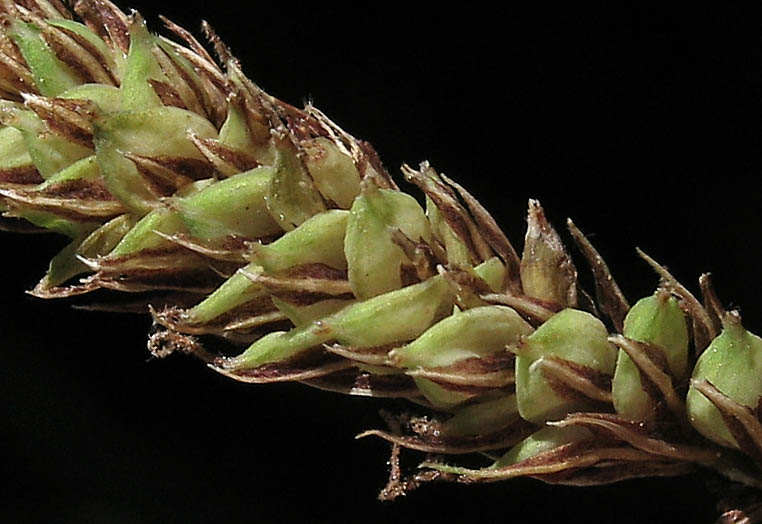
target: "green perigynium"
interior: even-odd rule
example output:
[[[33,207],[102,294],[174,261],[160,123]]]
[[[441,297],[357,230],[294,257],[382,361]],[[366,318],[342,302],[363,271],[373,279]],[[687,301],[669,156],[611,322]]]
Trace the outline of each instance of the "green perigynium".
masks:
[[[737,315],[728,312],[723,319],[723,330],[702,354],[695,366],[687,399],[687,411],[691,424],[705,437],[723,446],[742,449],[756,458],[762,457],[762,450],[757,439],[762,432],[759,420],[762,404],[762,339],[743,328]],[[736,404],[732,412],[722,408],[726,404]],[[718,406],[716,396],[722,398]]]
[[[677,300],[664,290],[660,290],[652,296],[641,299],[632,308],[624,319],[623,335],[634,341],[650,344],[652,356],[658,358],[667,373],[678,383],[684,379],[687,370],[689,345],[690,341],[687,322]],[[650,420],[657,416],[658,395],[646,376],[641,375],[639,368],[625,350],[619,349],[617,362],[612,384],[613,405],[618,414],[633,420]]]
[[[195,354],[217,372],[245,382],[295,381],[348,394],[404,398],[427,416],[398,415],[389,431],[369,430],[399,446],[446,456],[447,461],[429,460],[407,485],[400,481],[383,493],[392,496],[425,480],[491,481],[523,475],[566,484],[595,484],[648,475],[681,475],[706,467],[756,487],[762,486],[762,341],[742,327],[736,313],[723,311],[706,279],[702,279],[703,304],[652,259],[643,255],[662,278],[657,292],[630,307],[597,251],[571,221],[568,227],[595,276],[597,305],[581,287],[575,263],[537,200],[529,201],[527,234],[520,256],[492,217],[467,190],[424,163],[417,169],[403,165],[403,176],[424,193],[420,199],[401,191],[369,145],[347,134],[313,106],[298,109],[265,93],[243,74],[236,59],[210,30],[217,61],[188,33],[167,22],[180,42],[153,34],[139,15],[126,15],[107,0],[79,0],[71,8],[50,0],[0,1],[0,207],[5,225],[55,231],[71,239],[31,293],[44,298],[67,297],[105,288],[143,298],[157,325],[148,345],[156,356],[179,350]],[[495,459],[476,469],[457,466],[458,455],[486,453]],[[221,337],[234,345],[227,355],[212,354],[203,344],[208,337]]]
[[[601,387],[613,374],[616,358],[615,349],[608,340],[608,332],[602,322],[589,313],[573,309],[565,309],[552,317],[538,328],[517,350],[516,363],[516,390],[520,415],[526,420],[541,425],[550,420],[558,420],[568,413],[593,409],[596,401],[607,400],[608,392]]]

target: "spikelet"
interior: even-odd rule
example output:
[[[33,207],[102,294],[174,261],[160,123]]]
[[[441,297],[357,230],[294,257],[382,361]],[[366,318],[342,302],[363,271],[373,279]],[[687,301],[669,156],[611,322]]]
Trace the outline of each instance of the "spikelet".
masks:
[[[521,256],[486,209],[464,188],[426,163],[401,168],[405,179],[419,188],[426,204],[400,190],[369,144],[350,136],[311,105],[299,109],[268,95],[246,77],[230,51],[210,32],[219,59],[215,61],[187,31],[167,22],[179,42],[151,34],[139,14],[126,15],[107,0],[78,0],[71,9],[55,0],[17,2],[0,2],[0,208],[6,228],[50,230],[70,238],[31,293],[41,298],[63,298],[111,289],[141,301],[158,326],[148,340],[151,353],[162,357],[176,351],[191,353],[230,379],[254,383],[293,381],[352,395],[404,398],[430,412],[426,419],[400,414],[389,431],[367,431],[400,447],[446,456],[447,460],[427,460],[412,478],[393,480],[381,495],[390,499],[427,480],[492,481],[522,476],[571,485],[602,484],[635,477],[684,475],[706,467],[752,487],[762,488],[762,341],[742,327],[737,313],[724,311],[705,275],[700,302],[663,267],[641,252],[662,280],[655,294],[630,306],[595,248],[570,220],[567,226],[595,279],[595,300],[581,287],[575,263],[537,200],[529,200],[527,232]],[[497,457],[491,466],[468,468],[458,465],[458,456],[487,452]],[[223,355],[208,350],[204,342],[216,338],[227,340],[232,348]]]

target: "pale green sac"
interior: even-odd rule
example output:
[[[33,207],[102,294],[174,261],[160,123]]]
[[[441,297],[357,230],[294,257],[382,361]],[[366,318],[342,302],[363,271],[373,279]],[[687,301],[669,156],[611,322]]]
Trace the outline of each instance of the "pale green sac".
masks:
[[[26,171],[30,171],[34,169],[31,157],[24,142],[24,137],[21,131],[13,127],[2,127],[0,130],[0,172],[17,170]]]
[[[413,369],[426,369],[433,370],[447,368],[463,377],[467,377],[468,373],[458,369],[458,364],[471,359],[483,359],[507,353],[507,347],[516,345],[522,337],[529,335],[533,328],[514,310],[505,306],[482,306],[455,313],[438,322],[411,343],[390,351],[389,358],[393,365]],[[433,405],[443,407],[452,407],[473,397],[475,393],[451,390],[426,378],[416,377],[415,381],[418,387]]]
[[[214,320],[234,309],[265,294],[261,286],[255,284],[241,272],[236,272],[211,294],[198,304],[189,310],[186,314],[190,323],[203,324]],[[251,273],[259,270],[259,265],[251,264],[243,268]]]
[[[481,264],[473,268],[473,272],[487,284],[493,292],[499,292],[503,290],[507,275],[507,271],[505,265],[496,257],[492,257]]]
[[[274,175],[269,185],[265,201],[268,208],[273,218],[283,230],[290,231],[310,218],[326,210],[325,203],[309,173],[302,162],[298,157],[293,145],[287,141],[281,141],[277,146]]]
[[[232,103],[228,110],[227,118],[220,129],[218,142],[235,151],[251,155],[262,164],[267,165],[271,165],[273,152],[269,146],[269,142],[265,141],[266,146],[257,142],[259,142],[253,134],[251,129],[241,108]],[[234,166],[223,166],[228,169],[233,168],[231,173],[225,172],[224,174],[233,174],[237,171]]]
[[[677,300],[665,292],[660,291],[637,302],[629,312],[624,321],[623,335],[628,338],[640,342],[651,344],[655,351],[661,352],[667,364],[669,373],[675,384],[684,378],[688,369],[688,358],[689,336],[687,322]],[[613,403],[618,414],[633,420],[651,420],[656,414],[657,400],[651,397],[644,389],[640,370],[627,353],[620,348],[612,385]]]
[[[270,244],[262,245],[256,244],[252,246],[253,251],[252,260],[264,267],[267,271],[276,272],[300,265],[311,264],[321,264],[337,269],[346,269],[347,265],[343,250],[343,244],[348,215],[348,211],[340,210],[330,210],[310,218],[295,229],[285,234]]]
[[[268,272],[275,274],[304,264],[323,264],[334,269],[342,269],[346,267],[342,246],[348,212],[341,210],[331,210],[311,218],[296,228],[267,245],[252,244],[252,262],[242,268],[242,272],[236,272],[208,297],[188,312],[188,319],[195,323],[209,322],[248,302],[267,295],[267,290],[244,275]],[[300,327],[303,323],[305,312],[284,302],[273,299],[274,303],[290,317],[300,320],[294,324]],[[344,301],[324,301],[332,304]],[[319,305],[307,306],[320,309]]]
[[[430,379],[419,377],[414,377],[414,381],[418,389],[432,406],[436,408],[448,411],[453,409],[473,399],[475,395],[472,392],[455,390],[444,386]]]
[[[555,449],[561,446],[591,438],[591,434],[587,429],[577,426],[570,426],[562,427],[550,426],[541,429],[529,436],[512,448],[493,464],[491,468],[503,468],[532,458],[538,455]]]
[[[224,367],[233,370],[242,370],[288,359],[333,340],[345,345],[371,347],[412,340],[419,336],[434,322],[440,319],[452,305],[449,288],[441,277],[435,277],[424,282],[378,296],[349,306],[334,314],[302,327],[286,332],[273,332],[259,339],[240,355],[228,361]]]
[[[0,123],[19,130],[27,152],[37,171],[42,178],[49,178],[62,169],[67,167],[76,161],[91,155],[92,149],[81,144],[76,143],[57,133],[50,132],[49,128],[41,118],[31,110],[25,109],[11,102],[0,101]]]
[[[193,180],[165,168],[153,179],[162,178],[161,184],[147,183],[146,177],[135,162],[150,166],[153,159],[180,158],[187,166],[204,165],[204,157],[187,136],[189,130],[205,138],[217,137],[217,131],[207,120],[191,112],[174,107],[155,107],[140,111],[120,112],[98,121],[94,127],[94,137],[97,160],[109,191],[132,211],[142,216],[155,207],[164,187],[174,187],[175,191]]]
[[[77,256],[91,259],[108,254],[135,225],[133,218],[129,215],[120,215],[83,238],[76,239],[56,255],[51,261],[47,273],[35,288],[34,293],[38,296],[51,289],[66,282],[73,277],[88,271],[88,269]]]
[[[323,137],[319,137],[303,145],[307,153],[305,161],[306,166],[316,186],[322,195],[343,209],[349,209],[360,192],[361,186],[361,177],[351,158],[339,150],[335,144]]]
[[[521,337],[529,335],[532,331],[531,326],[519,316],[515,310],[505,306],[484,306],[467,310],[447,317],[430,328],[414,341],[391,352],[390,359],[397,365],[409,368],[420,367],[434,368],[452,365],[464,359],[479,358],[506,351],[506,347],[517,343]]]
[[[353,292],[358,299],[366,299],[403,287],[401,271],[403,265],[410,262],[402,248],[393,241],[392,229],[398,229],[412,241],[430,240],[429,225],[421,208],[414,198],[401,192],[374,188],[370,188],[355,199],[350,211],[344,248],[348,263],[348,276]]]
[[[567,362],[573,367],[583,367],[586,375],[595,374],[605,377],[613,374],[617,352],[608,341],[608,332],[600,320],[588,313],[572,309],[566,309],[552,316],[521,344],[517,351],[516,362],[516,389],[519,411],[523,419],[539,424],[552,420],[558,420],[568,413],[594,408],[594,404],[581,392],[573,391],[575,384],[570,385],[559,379],[550,379],[549,366],[559,366],[567,370]]]
[[[203,239],[213,239],[233,235],[252,240],[281,232],[280,228],[270,215],[264,201],[264,196],[272,177],[273,169],[269,167],[259,167],[247,172],[238,174],[213,184],[199,192],[177,201],[177,206],[190,234],[195,237]]]
[[[465,406],[457,410],[455,415],[442,424],[442,432],[449,437],[461,437],[490,434],[512,425],[520,420],[515,394],[503,394],[495,398],[491,398],[481,402]]]
[[[111,257],[119,257],[137,253],[144,250],[155,249],[168,246],[168,241],[155,233],[158,232],[169,235],[185,231],[185,226],[180,216],[166,208],[159,208],[144,216],[120,241],[109,255]]]
[[[424,464],[428,467],[442,472],[465,476],[474,480],[501,480],[530,475],[554,474],[587,463],[596,462],[586,458],[586,453],[574,452],[571,448],[582,446],[594,440],[594,435],[585,428],[577,426],[549,426],[538,430],[515,445],[489,467],[476,470],[433,462]],[[572,453],[564,456],[564,449]]]
[[[701,355],[694,369],[686,404],[689,421],[694,428],[707,438],[725,447],[739,448],[739,444],[733,436],[719,410],[694,386],[695,382],[706,380],[723,394],[739,404],[756,411],[762,400],[762,339],[743,328],[738,319],[725,318],[723,330]]]

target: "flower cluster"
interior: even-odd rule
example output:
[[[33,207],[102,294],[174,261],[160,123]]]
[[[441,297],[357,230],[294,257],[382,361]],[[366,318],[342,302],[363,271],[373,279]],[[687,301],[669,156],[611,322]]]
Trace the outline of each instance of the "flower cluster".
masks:
[[[738,313],[723,309],[706,274],[702,277],[700,301],[663,267],[641,252],[662,280],[654,294],[629,305],[597,250],[570,220],[567,227],[594,277],[595,299],[582,288],[572,258],[538,202],[530,199],[524,248],[520,255],[486,209],[463,187],[426,164],[401,169],[406,180],[422,190],[421,201],[400,190],[370,145],[349,135],[313,106],[298,109],[265,93],[242,73],[238,61],[208,26],[204,26],[216,59],[187,31],[164,19],[175,40],[151,34],[139,14],[126,15],[107,0],[79,0],[70,7],[55,0],[0,1],[0,207],[4,229],[54,231],[71,238],[31,293],[44,298],[72,297],[104,289],[127,293],[156,320],[148,347],[159,357],[178,350],[198,355],[215,371],[243,382],[297,381],[323,389],[358,395],[404,398],[430,413],[425,418],[402,414],[391,418],[390,431],[366,431],[403,447],[434,454],[411,479],[397,476],[384,493],[390,498],[426,480],[491,481],[524,475],[570,485],[607,483],[632,477],[682,475],[704,466],[755,488],[762,485],[762,340],[743,328]],[[480,469],[452,465],[457,454],[493,456],[493,463]],[[228,341],[232,351],[219,355],[203,343],[213,337]]]

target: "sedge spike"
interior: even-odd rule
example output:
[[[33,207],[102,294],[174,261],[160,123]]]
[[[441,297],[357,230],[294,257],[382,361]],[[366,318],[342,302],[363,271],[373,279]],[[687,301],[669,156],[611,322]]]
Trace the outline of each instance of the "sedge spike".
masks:
[[[662,280],[654,295],[630,305],[595,247],[570,220],[567,226],[582,256],[575,262],[538,201],[529,200],[524,250],[517,250],[488,211],[463,187],[426,164],[402,167],[403,178],[421,191],[414,196],[402,191],[370,145],[350,135],[311,105],[299,109],[267,94],[243,74],[238,61],[209,27],[205,27],[216,57],[188,32],[167,20],[172,39],[156,36],[137,13],[127,15],[107,0],[79,0],[70,6],[55,1],[0,2],[0,225],[9,230],[55,232],[70,238],[30,294],[51,300],[113,290],[133,310],[138,303],[156,324],[147,345],[155,357],[181,352],[197,356],[215,372],[240,382],[265,383],[292,381],[347,394],[405,399],[429,416],[390,415],[390,429],[363,432],[394,444],[393,463],[402,447],[432,454],[410,478],[395,474],[381,496],[392,499],[427,481],[490,482],[524,476],[564,485],[596,485],[639,477],[684,475],[708,469],[755,489],[762,489],[762,340],[744,328],[737,312],[724,310],[706,276],[701,281],[701,301],[649,255],[641,254]],[[590,266],[595,289],[587,294],[577,275]],[[232,348],[223,354],[211,349],[213,338],[225,340]],[[483,453],[495,460],[477,468],[471,459]]]

